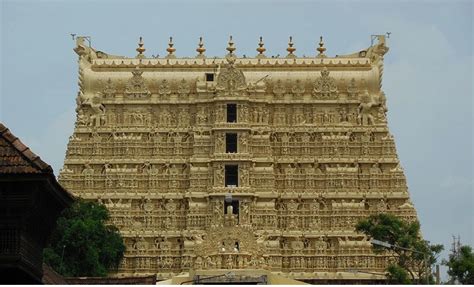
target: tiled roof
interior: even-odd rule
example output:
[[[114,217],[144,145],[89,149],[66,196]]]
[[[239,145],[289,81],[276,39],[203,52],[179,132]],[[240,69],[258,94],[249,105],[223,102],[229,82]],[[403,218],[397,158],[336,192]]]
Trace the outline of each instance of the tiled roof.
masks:
[[[48,265],[47,264],[43,264],[43,276],[42,280],[43,284],[48,285],[66,285],[67,283],[64,279],[64,278]]]
[[[46,173],[53,174],[52,167],[43,161],[15,136],[0,122],[0,174]]]
[[[83,284],[90,285],[156,285],[156,275],[141,275],[134,277],[68,277],[64,278],[67,284],[74,285],[85,285]]]

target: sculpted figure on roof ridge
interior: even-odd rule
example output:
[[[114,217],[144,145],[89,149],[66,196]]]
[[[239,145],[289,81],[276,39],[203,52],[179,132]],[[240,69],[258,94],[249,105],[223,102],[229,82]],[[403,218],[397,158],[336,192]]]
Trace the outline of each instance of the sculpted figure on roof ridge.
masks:
[[[233,62],[229,62],[229,64],[219,69],[219,73],[217,75],[217,82],[216,89],[218,93],[224,96],[241,96],[242,92],[246,90],[247,86],[245,77],[243,73],[240,69],[236,68]]]
[[[312,93],[315,98],[322,99],[337,99],[338,95],[338,91],[336,83],[336,80],[332,77],[329,76],[330,72],[328,70],[325,66],[321,72],[320,71],[321,77],[317,78],[313,85],[313,89]]]
[[[125,93],[129,98],[136,99],[145,98],[150,97],[151,93],[147,87],[144,80],[142,76],[143,72],[138,66],[132,71],[133,76],[128,81],[126,86]]]

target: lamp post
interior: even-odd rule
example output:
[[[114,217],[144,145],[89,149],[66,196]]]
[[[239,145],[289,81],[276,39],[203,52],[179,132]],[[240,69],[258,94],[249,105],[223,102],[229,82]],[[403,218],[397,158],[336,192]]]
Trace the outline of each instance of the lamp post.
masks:
[[[426,283],[428,286],[429,282],[429,277],[428,258],[428,254],[423,252],[418,251],[410,248],[401,247],[396,245],[390,244],[390,243],[374,239],[371,239],[371,244],[381,246],[389,249],[393,249],[395,248],[403,250],[410,251],[416,253],[421,254],[424,256],[424,260],[426,276]]]

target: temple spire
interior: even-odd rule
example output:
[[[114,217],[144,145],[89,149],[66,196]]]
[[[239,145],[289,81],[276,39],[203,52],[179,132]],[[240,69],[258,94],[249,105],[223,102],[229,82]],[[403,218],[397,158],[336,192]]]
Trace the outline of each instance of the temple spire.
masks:
[[[203,39],[201,36],[199,39],[198,48],[196,50],[198,53],[199,54],[195,57],[198,58],[205,58],[204,52],[206,51],[205,47],[204,46]]]
[[[256,50],[260,53],[255,57],[260,58],[266,58],[265,54],[263,53],[267,50],[266,49],[264,46],[263,39],[260,35],[260,39],[258,45],[259,46]]]
[[[320,38],[319,47],[317,49],[319,53],[317,56],[318,57],[325,57],[327,56],[323,53],[327,50],[326,49],[324,46],[323,38],[321,35]]]
[[[288,52],[287,58],[294,58],[297,56],[293,54],[295,50],[297,49],[293,47],[294,45],[294,44],[292,40],[292,36],[289,37],[288,48],[286,49]]]
[[[168,56],[167,54],[166,58],[176,58],[176,55],[175,57],[174,53],[176,50],[177,49],[172,46],[174,46],[173,42],[173,38],[171,37],[170,36],[168,45],[169,47],[165,50],[168,52]]]
[[[144,53],[146,49],[144,47],[144,43],[142,37],[139,38],[138,48],[136,50],[138,53],[136,57],[137,58],[145,58],[145,55],[142,53]]]

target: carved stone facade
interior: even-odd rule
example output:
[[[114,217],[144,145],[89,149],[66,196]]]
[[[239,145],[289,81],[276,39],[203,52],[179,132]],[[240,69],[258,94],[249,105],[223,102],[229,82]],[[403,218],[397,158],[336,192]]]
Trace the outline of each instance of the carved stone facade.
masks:
[[[78,41],[80,91],[78,96],[76,128],[70,139],[59,182],[77,196],[102,202],[111,211],[111,222],[118,226],[125,239],[127,250],[119,274],[157,274],[163,279],[188,269],[266,269],[299,279],[324,279],[359,278],[349,270],[377,273],[384,270],[391,258],[386,254],[374,254],[367,239],[353,229],[357,221],[377,212],[394,213],[408,220],[415,220],[417,215],[410,201],[404,174],[397,157],[394,140],[387,127],[385,97],[380,85],[383,56],[387,49],[381,37],[379,44],[356,54],[336,57],[290,58],[236,58],[232,51],[225,58],[207,59],[201,53],[196,59],[182,58],[149,59],[141,57],[124,59],[98,52]]]

